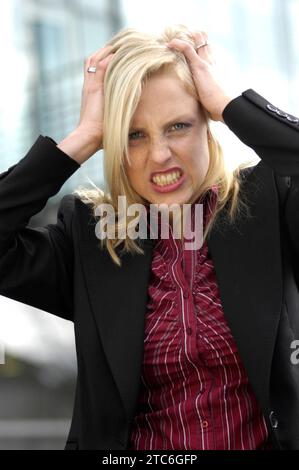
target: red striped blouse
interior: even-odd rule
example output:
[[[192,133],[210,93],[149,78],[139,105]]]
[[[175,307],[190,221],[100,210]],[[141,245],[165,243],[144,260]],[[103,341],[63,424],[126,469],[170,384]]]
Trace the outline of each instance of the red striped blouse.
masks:
[[[199,250],[184,250],[182,242],[171,235],[169,239],[159,238],[156,242],[153,254],[145,324],[144,353],[138,411],[132,424],[129,449],[134,450],[209,450],[216,449],[231,450],[238,449],[245,450],[262,448],[268,437],[267,427],[256,398],[250,385],[233,337],[223,312],[213,264],[206,242]],[[211,212],[216,201],[217,194],[214,187],[204,200],[204,224]]]

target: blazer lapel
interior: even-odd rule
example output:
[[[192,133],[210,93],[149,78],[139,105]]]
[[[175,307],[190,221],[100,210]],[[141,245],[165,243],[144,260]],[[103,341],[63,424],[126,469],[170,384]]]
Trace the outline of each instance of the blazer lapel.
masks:
[[[153,240],[143,240],[142,244],[145,252],[144,256],[125,254],[122,258],[122,267],[118,267],[111,259],[109,254],[99,248],[99,240],[95,235],[95,222],[89,223],[89,229],[81,231],[83,243],[79,243],[82,249],[82,261],[92,308],[92,310],[104,351],[123,403],[125,413],[128,419],[131,419],[134,413],[138,397],[141,369],[143,357],[144,326],[144,320],[147,298],[147,288],[149,280],[153,244]],[[86,206],[80,205],[83,212],[81,220],[86,219]]]
[[[229,324],[245,366],[251,383],[262,405],[266,406],[272,359],[282,300],[282,281],[280,249],[279,204],[275,188],[273,172],[261,161],[244,181],[242,191],[246,196],[252,217],[244,215],[235,226],[228,225],[226,217],[227,211],[223,211],[216,226],[211,232],[207,242],[214,265],[224,312]]]

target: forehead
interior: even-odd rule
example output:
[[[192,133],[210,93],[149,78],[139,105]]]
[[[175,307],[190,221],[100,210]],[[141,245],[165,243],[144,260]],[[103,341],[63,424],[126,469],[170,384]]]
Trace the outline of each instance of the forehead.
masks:
[[[173,73],[157,73],[146,81],[144,85],[143,90],[132,120],[133,125],[140,125],[144,123],[143,121],[154,117],[158,117],[169,119],[174,116],[191,113],[196,114],[200,112],[200,106],[199,101],[194,98],[185,88],[183,82]]]

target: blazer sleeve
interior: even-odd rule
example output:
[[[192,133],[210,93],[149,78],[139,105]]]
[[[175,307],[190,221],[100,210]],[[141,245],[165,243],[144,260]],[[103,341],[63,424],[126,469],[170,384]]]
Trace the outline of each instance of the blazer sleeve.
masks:
[[[279,198],[283,222],[283,227],[286,231],[286,238],[292,254],[292,260],[296,279],[299,288],[299,118],[292,115],[278,108],[253,90],[249,89],[230,102],[223,111],[223,119],[230,129],[239,137],[242,142],[252,148],[258,155],[273,171]]]
[[[73,282],[72,278],[73,268],[73,249],[71,231],[71,226],[73,214],[74,195],[65,195],[60,203],[57,215],[57,222],[44,227],[32,228],[28,226],[31,217],[41,211],[50,197],[54,196],[66,181],[81,165],[58,148],[53,140],[47,137],[39,136],[25,157],[6,171],[0,174],[0,295],[10,298],[43,310],[69,320],[73,320]]]

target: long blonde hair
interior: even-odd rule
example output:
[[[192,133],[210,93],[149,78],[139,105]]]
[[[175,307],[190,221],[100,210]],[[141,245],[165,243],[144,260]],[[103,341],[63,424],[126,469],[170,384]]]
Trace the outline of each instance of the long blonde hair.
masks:
[[[177,38],[184,40],[195,46],[194,39],[186,25],[167,26],[161,36],[141,32],[133,28],[126,28],[119,31],[107,44],[111,45],[114,56],[106,71],[104,85],[103,145],[104,153],[104,174],[106,189],[102,190],[95,185],[95,189],[79,188],[74,191],[83,202],[91,205],[92,211],[96,218],[96,209],[99,204],[110,204],[118,214],[118,196],[125,196],[128,205],[136,203],[145,204],[146,202],[131,186],[124,168],[125,158],[128,158],[128,139],[130,124],[146,82],[155,72],[174,71],[181,81],[187,92],[197,99],[197,93],[188,64],[183,54],[177,51],[167,49],[164,45],[172,39]],[[205,240],[221,210],[229,202],[229,218],[232,223],[243,202],[239,198],[240,180],[240,170],[248,166],[248,163],[242,164],[232,171],[228,170],[225,163],[221,146],[209,128],[209,116],[202,107],[206,119],[209,136],[208,144],[209,148],[209,166],[205,179],[194,195],[191,202],[197,200],[199,196],[204,196],[213,186],[217,186],[217,202],[212,216],[206,226],[203,239]],[[121,266],[121,260],[116,251],[117,246],[122,245],[122,250],[119,255],[126,252],[143,254],[143,250],[131,237],[121,238],[107,238],[100,240],[100,248],[106,248],[112,259],[117,265]],[[121,224],[116,220],[115,229],[121,228]],[[132,217],[126,216],[126,225]]]

